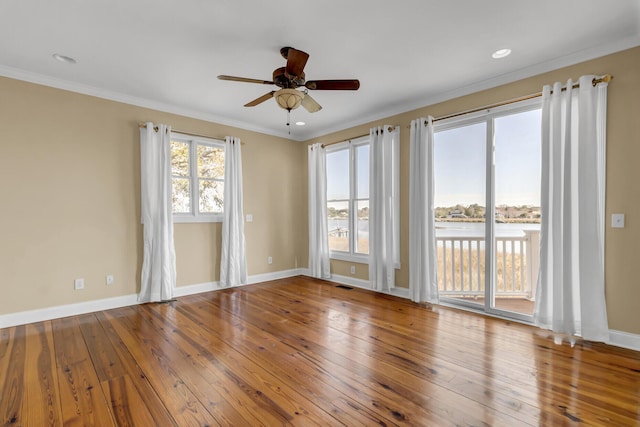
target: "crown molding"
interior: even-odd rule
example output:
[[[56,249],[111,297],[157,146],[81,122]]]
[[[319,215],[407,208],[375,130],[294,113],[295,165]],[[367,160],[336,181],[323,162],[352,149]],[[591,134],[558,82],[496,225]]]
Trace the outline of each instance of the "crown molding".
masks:
[[[335,126],[324,128],[297,138],[284,132],[275,132],[270,129],[257,126],[249,122],[233,120],[205,112],[172,105],[154,100],[138,97],[40,74],[0,64],[0,76],[6,77],[109,100],[206,121],[296,141],[309,142],[313,139],[361,125],[382,120],[386,118],[460,97],[572,65],[635,47],[640,45],[640,34],[615,42],[586,49],[572,54],[529,66],[521,69],[452,90],[420,98],[400,106],[394,106],[355,120]]]
[[[237,121],[197,110],[176,106],[158,101],[129,95],[92,86],[40,74],[0,64],[0,76],[6,77],[27,82],[104,99],[173,114],[215,123],[287,139],[291,139],[289,135],[284,132],[280,133],[242,121]]]
[[[398,106],[386,109],[381,111],[338,126],[323,129],[307,136],[306,142],[311,142],[312,139],[325,136],[332,133],[341,131],[365,124],[383,120],[393,116],[405,113],[471,94],[503,85],[576,64],[625,50],[640,46],[640,34],[619,41],[586,49],[572,54],[529,66],[518,70],[458,88],[454,90],[432,95]]]

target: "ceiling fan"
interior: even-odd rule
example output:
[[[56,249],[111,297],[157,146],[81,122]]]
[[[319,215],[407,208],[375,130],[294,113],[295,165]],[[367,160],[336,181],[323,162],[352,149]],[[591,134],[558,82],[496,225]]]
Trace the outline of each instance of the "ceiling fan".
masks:
[[[217,79],[232,81],[274,85],[281,89],[269,92],[244,105],[246,107],[256,106],[273,97],[281,108],[285,109],[289,112],[301,105],[310,113],[318,112],[322,107],[308,94],[308,90],[357,90],[360,85],[359,80],[354,79],[346,80],[305,80],[304,68],[309,57],[307,53],[291,47],[284,47],[279,50],[281,54],[286,60],[286,66],[274,69],[271,81],[224,75],[219,75]],[[304,88],[302,91],[297,88]]]

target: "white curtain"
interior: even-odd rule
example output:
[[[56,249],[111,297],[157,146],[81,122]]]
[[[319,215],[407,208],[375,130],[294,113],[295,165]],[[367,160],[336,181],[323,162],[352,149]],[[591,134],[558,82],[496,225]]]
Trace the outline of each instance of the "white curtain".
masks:
[[[170,138],[171,128],[165,125],[155,125],[149,121],[145,127],[140,129],[141,163],[141,207],[143,230],[143,259],[141,279],[141,288],[138,298],[139,302],[163,301],[171,299],[176,282],[176,271],[172,213],[172,195]]]
[[[411,123],[410,135],[409,208],[409,281],[411,298],[415,302],[422,302],[439,303],[437,276],[434,206],[434,138],[432,117],[415,119]]]
[[[369,219],[369,279],[372,289],[380,291],[388,291],[395,286],[395,268],[399,268],[399,229],[398,206],[399,189],[398,176],[399,140],[399,127],[385,126],[370,129],[370,176],[369,190],[370,194]]]
[[[321,144],[317,143],[308,147],[308,187],[309,197],[308,201],[309,217],[309,265],[310,275],[313,277],[326,279],[330,278],[330,266],[328,241],[327,218],[326,151]]]
[[[605,341],[609,339],[605,299],[604,268],[604,220],[606,107],[607,83],[601,83],[595,88],[592,84],[593,76],[582,76],[579,81],[579,89],[572,89],[573,81],[569,80],[563,92],[561,83],[543,87],[542,126],[542,212],[540,269],[534,318],[539,326],[567,336],[572,343],[574,334],[588,340]]]
[[[237,137],[225,137],[225,144],[224,197],[220,277],[220,285],[224,287],[235,286],[247,283],[247,272],[244,227],[243,200],[242,173],[241,142]]]

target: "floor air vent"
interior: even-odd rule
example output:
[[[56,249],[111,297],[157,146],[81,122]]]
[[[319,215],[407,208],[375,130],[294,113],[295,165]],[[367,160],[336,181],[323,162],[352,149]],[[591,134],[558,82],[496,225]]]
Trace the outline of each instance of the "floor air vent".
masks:
[[[337,285],[336,288],[339,288],[348,290],[352,290],[354,288],[344,285]]]

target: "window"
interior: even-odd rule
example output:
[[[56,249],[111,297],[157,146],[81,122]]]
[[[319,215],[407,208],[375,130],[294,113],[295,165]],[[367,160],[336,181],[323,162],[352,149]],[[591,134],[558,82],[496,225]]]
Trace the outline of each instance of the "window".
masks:
[[[181,134],[172,133],[171,140],[171,164],[173,216],[174,222],[218,222],[222,220],[224,187],[224,142]]]
[[[327,149],[327,211],[330,258],[361,262],[367,262],[369,251],[369,136],[334,145]]]
[[[434,200],[439,292],[442,300],[528,321],[533,312],[538,265],[541,194],[541,104],[538,98],[444,121],[435,124],[434,145]]]

